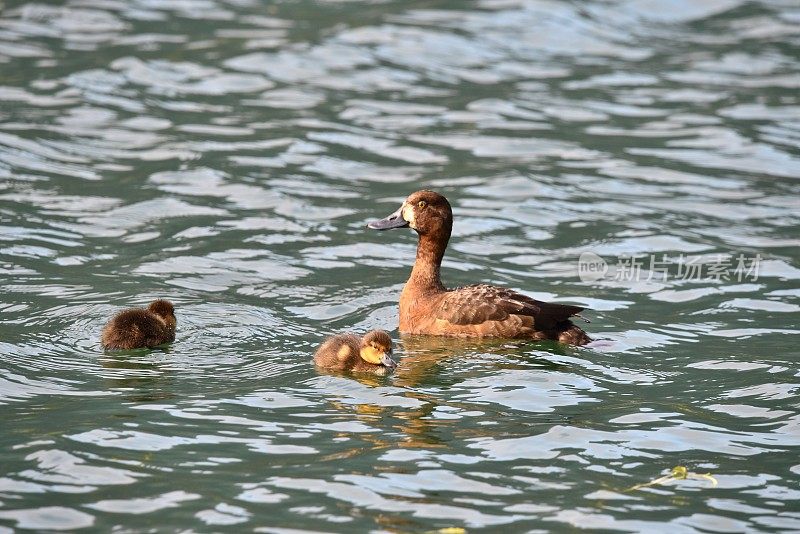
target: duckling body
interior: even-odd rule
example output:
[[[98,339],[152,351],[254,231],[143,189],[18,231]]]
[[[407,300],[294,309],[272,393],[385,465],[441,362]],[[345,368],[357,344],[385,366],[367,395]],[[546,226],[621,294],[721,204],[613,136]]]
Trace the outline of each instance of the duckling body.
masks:
[[[582,311],[581,307],[539,301],[509,289],[485,284],[478,284],[448,290],[440,280],[440,267],[452,229],[452,210],[446,198],[432,191],[419,191],[409,196],[400,208],[387,218],[369,224],[370,228],[382,230],[409,226],[420,234],[415,264],[400,297],[399,329],[402,333],[470,337],[526,338],[536,340],[549,339],[581,346],[592,341],[584,331],[572,323],[570,318]]]
[[[392,351],[392,341],[389,335],[381,330],[373,330],[361,338],[353,334],[346,333],[333,336],[324,341],[316,351],[314,357],[314,362],[318,367],[329,370],[382,375],[388,374],[396,365],[390,355]]]
[[[101,344],[105,349],[114,350],[119,350],[141,348],[150,348],[174,341],[175,335],[176,321],[173,304],[166,300],[160,299],[152,302],[147,308],[133,308],[122,311],[113,317],[104,327],[101,334]]]

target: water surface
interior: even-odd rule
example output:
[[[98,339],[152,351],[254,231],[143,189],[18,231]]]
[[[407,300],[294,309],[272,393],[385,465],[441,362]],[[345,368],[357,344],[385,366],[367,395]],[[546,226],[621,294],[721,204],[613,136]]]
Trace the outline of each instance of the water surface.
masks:
[[[797,346],[800,266],[800,12],[795,2],[641,0],[575,3],[513,0],[406,2],[184,0],[180,2],[71,0],[58,4],[7,2],[0,14],[0,412],[0,531],[61,529],[241,531],[420,532],[449,527],[522,531],[774,532],[800,530],[800,414]],[[396,301],[413,259],[415,238],[409,230],[370,234],[363,225],[395,210],[407,193],[432,187],[449,197],[457,220],[443,270],[448,285],[496,282],[541,298],[585,305],[597,346],[580,348],[543,344],[399,338]],[[320,375],[309,362],[315,346],[332,331],[386,328],[398,339],[399,369],[388,379]],[[98,333],[111,313],[159,297],[172,298],[178,309],[178,340],[164,350],[102,353]],[[631,487],[660,477],[676,465],[715,476],[629,491]],[[578,277],[578,258],[591,251],[611,267],[604,278]],[[631,256],[644,262],[635,277],[624,274]],[[688,264],[699,266],[701,275],[686,277]]]

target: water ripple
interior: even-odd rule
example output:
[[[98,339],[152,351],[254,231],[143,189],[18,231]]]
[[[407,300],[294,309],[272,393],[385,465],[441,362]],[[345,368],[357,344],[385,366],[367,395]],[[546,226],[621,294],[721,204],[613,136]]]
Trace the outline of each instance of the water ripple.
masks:
[[[339,531],[427,531],[456,527],[549,531],[578,528],[624,531],[787,531],[800,529],[791,505],[798,497],[797,314],[800,113],[798,103],[798,11],[790,2],[642,0],[572,4],[542,0],[480,0],[436,6],[389,1],[254,4],[213,0],[98,2],[70,0],[59,5],[15,2],[0,15],[0,182],[0,412],[4,418],[1,529],[148,529],[158,521],[172,530]],[[429,339],[397,335],[396,301],[414,258],[415,235],[408,231],[368,233],[363,224],[393,211],[410,191],[437,188],[452,202],[456,222],[442,271],[448,286],[496,282],[541,299],[585,305],[595,343],[583,349],[513,341]],[[345,376],[315,371],[311,355],[326,334],[384,328],[396,338],[397,371],[388,377]],[[176,302],[177,341],[157,350],[102,352],[98,333],[114,312],[161,297]],[[705,276],[721,258],[760,257],[757,276]],[[675,464],[715,476],[717,486],[692,478],[629,490],[667,473]],[[600,256],[610,268],[604,278],[581,279],[577,259],[587,251]],[[622,259],[642,258],[642,276],[625,279]],[[704,271],[697,279],[679,274],[687,261]]]

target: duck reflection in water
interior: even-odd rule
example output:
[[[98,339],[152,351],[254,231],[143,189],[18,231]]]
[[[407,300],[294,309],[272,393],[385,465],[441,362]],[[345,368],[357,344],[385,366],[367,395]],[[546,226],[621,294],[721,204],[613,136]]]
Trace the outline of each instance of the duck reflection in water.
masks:
[[[468,411],[475,408],[453,399],[444,402],[440,396],[428,394],[423,389],[427,387],[438,388],[456,386],[465,379],[463,372],[453,373],[448,365],[471,366],[470,359],[480,363],[485,372],[487,359],[493,359],[491,365],[501,369],[518,368],[531,370],[531,364],[545,372],[561,370],[565,365],[553,362],[546,357],[555,353],[573,354],[575,349],[554,341],[547,352],[525,350],[531,348],[542,349],[542,343],[533,344],[530,340],[476,339],[410,335],[403,335],[400,341],[403,357],[391,377],[365,373],[358,373],[326,383],[329,406],[346,421],[357,420],[368,426],[374,426],[376,420],[390,417],[396,421],[391,425],[403,436],[398,440],[387,440],[385,435],[378,433],[342,434],[362,444],[327,456],[324,460],[336,460],[365,453],[365,449],[408,448],[420,448],[427,449],[445,447],[453,434],[459,432],[459,418],[441,417],[440,413],[463,410]],[[381,398],[374,403],[362,402],[343,402],[343,399],[365,396],[339,380],[354,380],[370,389],[390,389],[376,392]],[[398,396],[406,398],[399,403],[392,398]],[[327,372],[332,376],[340,373]]]
[[[474,431],[463,427],[460,417],[442,417],[442,409],[449,414],[475,410],[475,405],[468,402],[462,403],[454,397],[443,403],[441,397],[424,393],[424,388],[457,388],[465,379],[464,371],[472,376],[469,370],[460,371],[464,368],[480,367],[479,375],[486,374],[488,364],[493,369],[524,369],[529,370],[533,367],[545,373],[566,369],[566,365],[554,362],[548,358],[554,354],[575,354],[574,348],[555,341],[533,343],[529,340],[515,340],[491,338],[478,339],[416,335],[401,335],[402,361],[392,378],[392,385],[406,389],[405,396],[423,402],[417,407],[395,412],[400,421],[398,427],[404,434],[401,446],[405,448],[418,448],[447,447],[453,436],[458,435],[460,440],[475,436]],[[495,418],[496,414],[481,417]],[[457,373],[450,366],[459,367]]]
[[[138,403],[157,402],[172,399],[179,395],[174,392],[180,387],[181,381],[180,376],[173,371],[168,365],[171,361],[169,357],[171,347],[159,347],[154,351],[139,350],[110,352],[100,358],[99,362],[104,369],[103,377],[108,385],[109,389],[121,391],[125,401]]]
[[[497,356],[497,368],[517,367],[526,369],[530,368],[530,363],[535,361],[537,367],[549,370],[559,370],[565,366],[549,360],[546,355],[574,353],[574,349],[561,343],[550,341],[545,347],[543,343],[533,343],[529,340],[486,338],[479,339],[414,335],[401,335],[401,343],[403,351],[403,359],[394,376],[393,384],[404,387],[417,387],[429,384],[441,385],[450,381],[456,384],[460,379],[452,376],[442,367],[450,361],[463,361],[472,357],[480,359]],[[546,353],[542,352],[542,357],[525,349],[529,348],[547,349]]]

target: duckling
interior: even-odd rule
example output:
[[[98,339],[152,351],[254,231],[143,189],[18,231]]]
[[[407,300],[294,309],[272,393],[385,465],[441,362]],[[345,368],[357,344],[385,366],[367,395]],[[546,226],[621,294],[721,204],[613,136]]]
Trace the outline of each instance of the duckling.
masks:
[[[314,362],[318,367],[330,370],[345,371],[383,375],[387,374],[397,366],[391,357],[392,349],[392,340],[388,333],[382,330],[373,330],[361,338],[353,334],[339,334],[326,339],[315,352]]]
[[[101,334],[101,343],[104,348],[113,350],[118,349],[151,348],[166,343],[174,341],[175,337],[176,319],[173,305],[169,300],[159,299],[150,303],[147,308],[133,308],[122,311],[113,317],[104,327]]]
[[[520,338],[538,340],[548,339],[576,345],[583,345],[591,341],[588,335],[571,321],[570,317],[578,315],[582,307],[540,301],[506,288],[484,284],[471,285],[454,289],[447,289],[440,279],[440,267],[452,230],[453,219],[451,206],[445,197],[433,191],[423,190],[410,194],[397,211],[385,218],[368,224],[369,228],[380,230],[408,227],[416,230],[418,237],[416,260],[408,280],[402,291],[399,304],[399,328],[401,333],[469,337]]]

